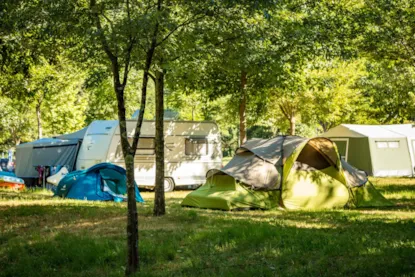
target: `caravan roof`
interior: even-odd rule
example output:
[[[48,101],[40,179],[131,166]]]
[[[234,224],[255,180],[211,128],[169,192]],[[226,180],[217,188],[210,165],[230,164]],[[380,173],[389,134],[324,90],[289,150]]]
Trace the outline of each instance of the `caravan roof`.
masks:
[[[397,125],[385,125],[384,127],[391,131],[398,133],[404,136],[411,137],[415,137],[415,129],[412,124],[401,124]]]
[[[78,131],[72,133],[56,136],[57,139],[68,140],[75,139],[80,140],[78,139],[83,139],[88,128],[88,126]]]

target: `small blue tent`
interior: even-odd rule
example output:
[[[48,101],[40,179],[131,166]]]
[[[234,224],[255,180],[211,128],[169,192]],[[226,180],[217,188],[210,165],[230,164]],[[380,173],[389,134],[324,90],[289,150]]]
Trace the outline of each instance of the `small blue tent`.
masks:
[[[114,201],[119,202],[126,199],[127,188],[126,171],[124,168],[108,163],[101,163],[88,168],[90,169],[79,171],[74,171],[66,175],[59,183],[56,189],[55,196],[58,196],[66,198],[79,199],[94,201]],[[136,202],[144,202],[136,184]]]

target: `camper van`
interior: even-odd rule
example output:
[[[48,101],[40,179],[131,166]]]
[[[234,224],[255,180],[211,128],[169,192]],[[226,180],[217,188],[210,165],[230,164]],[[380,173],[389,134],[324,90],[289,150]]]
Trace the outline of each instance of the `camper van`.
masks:
[[[51,166],[73,164],[69,170],[83,170],[102,162],[108,162],[125,167],[120,141],[120,133],[118,121],[94,121],[86,128],[75,133],[56,137],[47,142],[44,138],[41,145],[37,147],[36,142],[29,143],[35,145],[24,144],[17,148],[17,174],[24,175],[25,168],[20,167],[32,168],[39,164]],[[165,180],[164,185],[165,191],[171,191],[175,188],[197,186],[204,183],[206,178],[206,172],[210,169],[215,168],[219,169],[222,164],[221,142],[219,128],[215,122],[207,122],[164,120],[165,157]],[[135,157],[135,179],[139,186],[152,187],[155,183],[155,121],[143,121],[140,138]],[[53,153],[49,151],[41,151],[48,154],[49,158],[38,160],[43,154],[30,154],[31,158],[19,164],[19,157],[28,157],[28,151],[25,155],[22,150],[35,151],[41,148],[44,150],[48,148],[48,143]],[[136,124],[136,120],[128,120],[127,125],[128,140],[132,141]],[[76,139],[81,142],[77,144],[67,142]],[[35,177],[37,173],[33,169],[31,174]],[[66,159],[62,159],[63,153]],[[32,176],[21,176],[26,178]],[[70,151],[68,147],[73,147]]]

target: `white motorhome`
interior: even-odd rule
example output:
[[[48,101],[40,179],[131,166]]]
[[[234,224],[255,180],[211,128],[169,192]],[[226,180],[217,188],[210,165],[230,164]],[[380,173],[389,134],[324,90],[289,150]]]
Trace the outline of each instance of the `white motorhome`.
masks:
[[[219,128],[215,122],[207,122],[164,120],[165,157],[165,191],[170,191],[177,187],[188,187],[203,184],[206,179],[206,173],[209,169],[222,167],[222,161],[221,142]],[[60,141],[54,141],[51,147],[60,153],[64,153],[66,147],[70,146],[75,148],[74,143],[63,143],[81,136],[83,141],[78,145],[78,150],[66,151],[68,153],[78,153],[73,157],[74,165],[72,169],[83,170],[102,162],[108,162],[125,167],[120,142],[120,133],[118,121],[94,121],[86,128],[73,134],[65,135],[53,138]],[[135,181],[141,186],[154,186],[155,182],[155,121],[143,121],[140,138],[135,157]],[[128,140],[132,140],[136,124],[136,120],[128,120],[127,124]],[[48,161],[48,166],[55,166],[52,156]],[[31,167],[39,163],[35,161],[28,161]],[[48,148],[43,142],[41,147]],[[28,145],[20,149],[29,149]],[[33,149],[39,149],[39,146],[34,146]],[[56,160],[62,161],[62,157]],[[33,158],[39,156],[34,154]]]

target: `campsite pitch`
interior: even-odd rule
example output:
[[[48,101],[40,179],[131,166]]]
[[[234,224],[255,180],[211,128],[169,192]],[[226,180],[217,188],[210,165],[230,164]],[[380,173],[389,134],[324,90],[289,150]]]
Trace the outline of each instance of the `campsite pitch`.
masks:
[[[415,180],[402,178],[371,179],[371,181],[385,197],[394,202],[397,206],[379,209],[284,211],[248,211],[228,212],[180,207],[180,202],[190,191],[181,191],[166,194],[167,206],[167,215],[159,218],[152,217],[153,193],[147,192],[141,194],[147,203],[139,204],[140,253],[142,270],[138,276],[415,276]],[[0,190],[0,276],[123,276],[126,257],[126,203],[92,202],[52,198],[50,192],[19,192]]]

